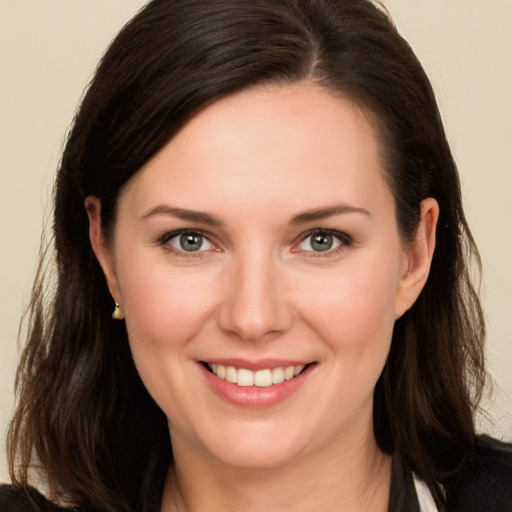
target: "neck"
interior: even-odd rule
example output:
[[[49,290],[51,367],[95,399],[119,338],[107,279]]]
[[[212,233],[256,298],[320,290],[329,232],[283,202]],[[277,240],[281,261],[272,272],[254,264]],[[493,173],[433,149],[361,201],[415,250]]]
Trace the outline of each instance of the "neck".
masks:
[[[388,507],[391,472],[391,459],[380,451],[371,433],[336,449],[330,446],[324,452],[302,457],[285,466],[277,468],[250,468],[232,467],[204,456],[194,456],[190,450],[173,442],[174,464],[169,470],[163,496],[162,512],[186,511],[191,512],[210,510],[227,510],[235,512],[258,512],[270,510],[293,510],[297,512],[325,511],[348,512],[361,511],[386,512]]]

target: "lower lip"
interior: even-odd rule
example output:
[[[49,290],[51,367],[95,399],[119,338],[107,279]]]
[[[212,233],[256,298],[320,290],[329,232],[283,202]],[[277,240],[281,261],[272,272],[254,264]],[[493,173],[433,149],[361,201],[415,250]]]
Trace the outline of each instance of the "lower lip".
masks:
[[[225,400],[237,406],[252,408],[261,408],[270,407],[285,400],[297,391],[309,376],[315,365],[309,365],[297,376],[281,383],[266,387],[259,387],[255,386],[245,387],[236,385],[216,376],[207,369],[203,363],[198,363],[209,385],[215,393]]]

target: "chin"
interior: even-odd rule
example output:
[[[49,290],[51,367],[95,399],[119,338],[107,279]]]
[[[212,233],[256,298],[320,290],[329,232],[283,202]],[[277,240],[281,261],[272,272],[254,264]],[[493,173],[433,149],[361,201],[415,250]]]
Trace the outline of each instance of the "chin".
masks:
[[[277,443],[270,443],[263,448],[259,447],[243,447],[237,446],[236,451],[232,450],[222,450],[222,452],[216,454],[219,460],[228,466],[243,469],[269,469],[285,467],[293,462],[297,457],[297,451],[284,449],[282,446],[276,446]]]
[[[205,447],[213,456],[228,466],[243,468],[263,469],[283,467],[291,463],[307,450],[307,442],[299,432],[291,432],[285,429],[280,429],[266,425],[261,429],[262,425],[258,425],[259,428],[251,428],[246,426],[238,428],[228,434],[224,433],[218,437],[222,442],[212,439],[207,440]]]

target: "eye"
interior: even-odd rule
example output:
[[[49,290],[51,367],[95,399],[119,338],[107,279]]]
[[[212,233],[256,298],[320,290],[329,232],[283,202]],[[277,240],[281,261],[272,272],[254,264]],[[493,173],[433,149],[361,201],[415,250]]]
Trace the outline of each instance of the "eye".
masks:
[[[163,243],[171,247],[176,251],[189,253],[216,250],[216,246],[207,239],[205,235],[200,232],[192,231],[181,231],[168,234],[162,240]]]
[[[351,241],[350,237],[344,233],[328,230],[316,230],[311,232],[304,237],[298,246],[297,250],[300,251],[321,253],[332,252],[344,246],[350,245]]]

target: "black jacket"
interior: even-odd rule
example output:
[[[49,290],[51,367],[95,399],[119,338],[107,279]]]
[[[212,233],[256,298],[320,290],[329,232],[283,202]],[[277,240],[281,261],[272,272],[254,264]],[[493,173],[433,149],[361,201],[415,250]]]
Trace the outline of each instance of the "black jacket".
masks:
[[[498,441],[487,436],[480,436],[478,440],[473,453],[459,469],[448,479],[443,483],[446,494],[448,512],[512,512],[512,445]],[[401,471],[394,464],[389,512],[420,512],[419,505],[412,477],[411,471]],[[70,509],[64,509],[49,502],[40,494],[34,491],[32,498],[37,504],[39,510],[33,506],[27,498],[9,485],[1,485],[0,490],[0,512],[74,512]],[[155,503],[153,512],[159,512],[159,504]]]

